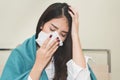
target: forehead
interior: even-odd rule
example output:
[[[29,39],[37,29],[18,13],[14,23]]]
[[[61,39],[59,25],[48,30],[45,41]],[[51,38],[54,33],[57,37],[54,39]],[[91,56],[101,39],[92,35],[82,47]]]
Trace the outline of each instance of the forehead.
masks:
[[[54,24],[56,26],[60,29],[65,29],[66,30],[67,28],[67,31],[69,27],[68,26],[68,22],[66,18],[64,17],[60,18],[55,18],[49,21],[50,24]]]

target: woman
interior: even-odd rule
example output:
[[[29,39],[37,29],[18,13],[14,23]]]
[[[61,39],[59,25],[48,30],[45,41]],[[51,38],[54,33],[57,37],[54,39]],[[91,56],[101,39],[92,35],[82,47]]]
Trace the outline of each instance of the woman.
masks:
[[[50,5],[41,16],[38,23],[36,31],[36,34],[32,37],[26,40],[25,42],[15,49],[14,49],[9,57],[4,69],[3,74],[2,72],[1,80],[96,80],[96,79],[93,73],[90,68],[87,64],[87,56],[86,59],[82,53],[81,44],[80,46],[78,27],[79,27],[78,18],[78,13],[70,6],[69,6],[65,3],[55,3],[51,5]]]

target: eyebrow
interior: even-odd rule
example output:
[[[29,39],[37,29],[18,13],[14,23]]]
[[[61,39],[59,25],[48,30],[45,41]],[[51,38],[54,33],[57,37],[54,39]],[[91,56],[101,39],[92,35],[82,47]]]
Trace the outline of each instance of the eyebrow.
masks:
[[[51,23],[51,24],[54,28],[59,29],[58,27]],[[63,31],[61,32],[68,33],[67,31]]]
[[[51,24],[54,28],[58,29],[58,27],[51,23]]]

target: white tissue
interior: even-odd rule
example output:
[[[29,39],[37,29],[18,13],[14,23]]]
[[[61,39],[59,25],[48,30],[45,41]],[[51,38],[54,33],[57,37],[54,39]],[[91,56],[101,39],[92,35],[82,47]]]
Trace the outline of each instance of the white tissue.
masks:
[[[52,35],[50,42],[47,44],[49,44],[55,39],[58,37],[60,41],[59,44],[60,47],[61,45],[62,47],[63,43],[58,33],[57,32],[57,31],[50,33],[46,33],[42,31],[38,34],[38,39],[37,37],[36,42],[40,45],[38,46],[42,46],[42,45],[47,38],[49,38],[50,35]]]

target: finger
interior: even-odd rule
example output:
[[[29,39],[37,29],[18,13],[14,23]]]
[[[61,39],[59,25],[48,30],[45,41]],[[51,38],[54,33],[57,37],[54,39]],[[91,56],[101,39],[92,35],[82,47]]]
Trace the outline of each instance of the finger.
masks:
[[[73,16],[74,14],[74,13],[70,8],[68,9],[72,14]]]
[[[78,17],[78,12],[75,8],[71,7],[69,7],[69,10],[74,13],[74,16]]]
[[[56,46],[51,52],[51,55],[53,55],[58,48],[60,46]]]
[[[78,16],[74,15],[73,15],[71,11],[68,11],[71,16],[73,20],[73,21],[77,21],[78,20]]]
[[[48,43],[50,40],[52,36],[51,34],[49,37],[50,38],[47,38],[44,42],[41,47],[46,48],[48,44]]]
[[[48,44],[47,48],[48,52],[55,44],[59,42],[58,36],[57,38],[52,41],[52,43]]]
[[[69,7],[69,8],[75,15],[77,13],[76,9],[72,7]]]
[[[72,18],[73,16],[74,18],[74,14],[70,11],[68,11]]]
[[[49,50],[49,54],[52,55],[53,55],[58,48],[59,47],[59,43],[57,43]]]

